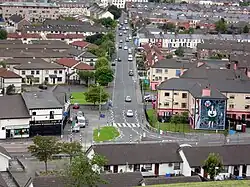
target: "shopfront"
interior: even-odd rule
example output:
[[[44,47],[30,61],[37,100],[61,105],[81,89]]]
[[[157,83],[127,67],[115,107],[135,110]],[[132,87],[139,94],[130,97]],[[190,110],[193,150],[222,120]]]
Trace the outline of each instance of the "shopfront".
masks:
[[[29,136],[29,130],[30,126],[28,125],[16,125],[14,126],[7,126],[6,129],[6,138],[28,138]]]

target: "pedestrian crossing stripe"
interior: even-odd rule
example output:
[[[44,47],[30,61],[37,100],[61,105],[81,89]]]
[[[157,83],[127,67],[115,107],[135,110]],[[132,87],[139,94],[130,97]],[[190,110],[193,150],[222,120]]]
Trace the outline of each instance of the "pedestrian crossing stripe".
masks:
[[[132,128],[136,128],[140,127],[140,124],[136,123],[113,123],[111,124],[107,124],[110,126],[119,127],[123,127],[126,128],[124,127]]]

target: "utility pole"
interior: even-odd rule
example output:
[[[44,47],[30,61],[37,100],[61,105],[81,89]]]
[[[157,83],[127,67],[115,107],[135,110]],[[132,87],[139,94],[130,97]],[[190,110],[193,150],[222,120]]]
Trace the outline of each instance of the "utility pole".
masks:
[[[74,141],[73,140],[73,127],[71,123],[71,128],[70,133],[71,131],[70,138],[70,142]]]
[[[98,138],[100,134],[100,127],[101,113],[101,86],[99,85],[100,92],[99,95],[99,117],[98,130]]]

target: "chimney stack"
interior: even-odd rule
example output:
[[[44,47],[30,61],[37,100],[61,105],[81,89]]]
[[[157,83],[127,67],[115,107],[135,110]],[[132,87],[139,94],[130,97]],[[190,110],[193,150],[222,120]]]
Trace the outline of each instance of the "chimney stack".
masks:
[[[206,87],[206,88],[202,90],[202,95],[203,97],[207,97],[211,96],[211,90],[210,89]]]
[[[238,64],[238,62],[236,60],[234,63],[234,70],[237,70]]]

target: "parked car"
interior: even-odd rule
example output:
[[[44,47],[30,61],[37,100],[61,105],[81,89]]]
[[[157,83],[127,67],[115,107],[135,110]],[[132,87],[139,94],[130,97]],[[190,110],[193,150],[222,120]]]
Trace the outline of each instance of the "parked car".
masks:
[[[84,113],[82,111],[78,111],[77,114],[78,117],[80,117],[84,116]]]
[[[126,102],[131,102],[132,100],[130,96],[126,96],[125,101]]]
[[[121,62],[122,61],[121,58],[118,58],[118,62]]]
[[[126,116],[129,117],[133,117],[133,111],[131,110],[127,110]]]
[[[42,84],[40,86],[39,84],[39,89],[47,90],[48,87],[46,86],[48,85]]]
[[[74,103],[73,108],[74,109],[79,109],[80,107],[81,106],[77,103]]]
[[[85,128],[86,124],[86,121],[84,116],[78,116],[77,119],[77,123],[80,127],[81,128]]]
[[[129,70],[129,76],[133,76],[134,75],[133,70]]]

